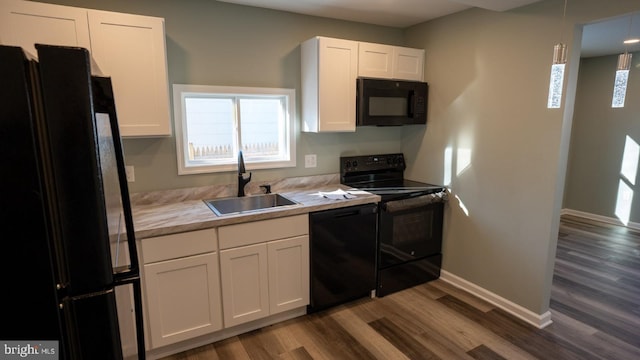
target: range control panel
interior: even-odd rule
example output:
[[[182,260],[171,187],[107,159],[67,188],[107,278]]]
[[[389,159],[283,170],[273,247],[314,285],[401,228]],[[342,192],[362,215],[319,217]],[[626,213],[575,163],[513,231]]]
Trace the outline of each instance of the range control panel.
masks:
[[[405,170],[406,167],[403,154],[401,153],[394,154],[366,155],[362,156],[342,157],[340,159],[340,171],[342,175],[352,173],[373,172],[383,170],[389,170],[401,172]]]

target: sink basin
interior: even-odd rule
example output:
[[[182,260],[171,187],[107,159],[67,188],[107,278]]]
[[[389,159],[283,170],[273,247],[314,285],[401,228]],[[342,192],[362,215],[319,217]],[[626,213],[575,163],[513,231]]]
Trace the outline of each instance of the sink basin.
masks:
[[[260,195],[241,197],[225,198],[208,200],[204,200],[205,204],[218,216],[241,213],[251,212],[285,206],[298,205],[298,203],[287,198],[279,194],[263,194],[265,195]]]

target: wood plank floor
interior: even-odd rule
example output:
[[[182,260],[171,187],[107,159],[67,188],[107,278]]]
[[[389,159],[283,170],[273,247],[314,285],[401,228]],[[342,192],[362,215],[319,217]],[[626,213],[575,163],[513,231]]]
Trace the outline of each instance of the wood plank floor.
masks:
[[[322,312],[298,318],[165,358],[169,360],[222,359],[577,359],[640,359],[640,232],[565,215],[561,222],[551,300],[552,324],[543,330],[534,328],[499,309],[442,281],[438,280],[377,299],[363,299]]]

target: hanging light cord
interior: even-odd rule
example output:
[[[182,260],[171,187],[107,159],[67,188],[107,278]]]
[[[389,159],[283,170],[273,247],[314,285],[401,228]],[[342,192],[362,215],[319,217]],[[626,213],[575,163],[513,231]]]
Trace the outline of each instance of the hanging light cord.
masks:
[[[564,2],[563,15],[561,25],[560,41],[562,44],[563,40],[564,30],[565,24],[566,12],[567,8],[567,4],[568,0],[565,0]]]
[[[566,16],[567,4],[568,0],[564,0],[564,6],[561,24],[560,38],[560,42],[555,45],[554,48],[553,60],[553,64],[565,64],[567,59],[567,46],[563,43],[563,39],[565,23]]]
[[[630,70],[632,56],[628,51],[629,44],[625,41],[624,44],[624,53],[619,56],[617,70]],[[629,27],[628,34],[627,38],[630,38],[631,34],[633,14],[631,14],[629,20]]]
[[[629,24],[628,31],[627,39],[630,39],[631,37],[632,28],[632,24],[634,13],[630,14]],[[628,53],[628,48],[629,44],[625,41],[624,43],[625,47],[625,53]]]

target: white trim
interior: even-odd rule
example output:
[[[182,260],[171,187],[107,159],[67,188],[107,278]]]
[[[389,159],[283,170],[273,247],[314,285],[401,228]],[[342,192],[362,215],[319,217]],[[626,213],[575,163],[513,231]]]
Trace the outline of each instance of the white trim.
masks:
[[[596,221],[615,225],[624,226],[628,228],[636,230],[640,230],[640,223],[634,222],[630,222],[626,225],[621,221],[619,219],[600,215],[589,213],[571,209],[565,209],[567,208],[561,210],[560,215],[570,215]]]
[[[551,312],[547,311],[542,314],[537,314],[515,303],[485,289],[464,279],[442,269],[440,279],[448,283],[482,299],[496,306],[514,316],[540,329],[544,328],[552,323],[551,318]]]

